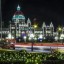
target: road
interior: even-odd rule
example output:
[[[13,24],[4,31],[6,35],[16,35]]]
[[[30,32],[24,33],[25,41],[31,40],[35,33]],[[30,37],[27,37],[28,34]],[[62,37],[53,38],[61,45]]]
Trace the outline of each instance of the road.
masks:
[[[64,49],[64,44],[60,43],[34,43],[33,46],[33,51],[31,51],[32,45],[32,43],[16,43],[15,46],[15,50],[25,50],[29,52],[37,52],[50,53],[53,51],[51,50],[58,49]]]

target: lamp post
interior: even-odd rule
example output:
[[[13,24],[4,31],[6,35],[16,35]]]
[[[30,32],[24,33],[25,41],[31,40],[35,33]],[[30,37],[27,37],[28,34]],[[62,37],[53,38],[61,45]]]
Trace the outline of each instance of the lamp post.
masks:
[[[32,39],[31,43],[32,41],[32,46],[31,51],[33,51],[33,49],[34,39],[32,37],[31,41]]]
[[[34,34],[32,32],[30,35],[32,46],[31,47],[31,51],[33,51],[33,47],[34,41]]]
[[[31,51],[33,51],[33,47],[34,41],[34,34],[36,33],[32,34],[34,33],[30,34],[31,42],[32,42],[32,46]],[[37,27],[36,23],[34,26],[33,24],[34,31],[35,33],[35,30]]]
[[[58,42],[60,40],[60,36],[62,29],[60,26],[58,29]]]
[[[0,1],[0,16],[1,28],[1,41],[2,39],[2,17],[1,6],[1,0]]]
[[[36,30],[37,26],[35,23],[33,27],[34,29],[34,34],[35,32],[35,28]]]

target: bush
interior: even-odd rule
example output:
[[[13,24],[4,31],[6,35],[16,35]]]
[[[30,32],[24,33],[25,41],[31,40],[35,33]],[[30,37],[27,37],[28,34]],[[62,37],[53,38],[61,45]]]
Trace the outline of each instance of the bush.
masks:
[[[0,50],[0,64],[2,64],[3,61],[3,64],[6,63],[4,64],[9,64],[13,63],[14,64],[19,64],[17,63],[22,64],[44,64],[42,63],[47,64],[55,64],[53,63],[58,64],[58,63],[62,64],[62,62],[64,62],[60,57],[60,54],[63,58],[64,56],[64,55],[60,53],[55,52],[54,54],[49,54],[41,53],[37,53],[33,52],[35,53],[30,53],[26,52],[26,50],[17,51],[13,51],[12,49],[12,51],[8,50],[4,49],[6,50]],[[59,58],[58,59],[58,57],[59,57]]]

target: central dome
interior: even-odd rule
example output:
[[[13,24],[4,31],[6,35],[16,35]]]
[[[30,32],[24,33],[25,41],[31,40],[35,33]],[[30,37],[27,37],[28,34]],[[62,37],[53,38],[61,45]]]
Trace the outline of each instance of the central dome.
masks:
[[[18,4],[17,10],[14,14],[12,20],[17,20],[15,19],[21,20],[25,20],[25,17],[23,13],[22,12],[21,10],[20,12],[20,6]]]

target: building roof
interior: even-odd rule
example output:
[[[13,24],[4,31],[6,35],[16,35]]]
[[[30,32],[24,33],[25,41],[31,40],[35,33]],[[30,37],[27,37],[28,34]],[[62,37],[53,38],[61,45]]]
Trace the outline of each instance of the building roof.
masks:
[[[12,20],[19,19],[25,19],[25,17],[22,11],[20,11],[20,6],[18,4],[17,9],[17,10],[14,14]]]

